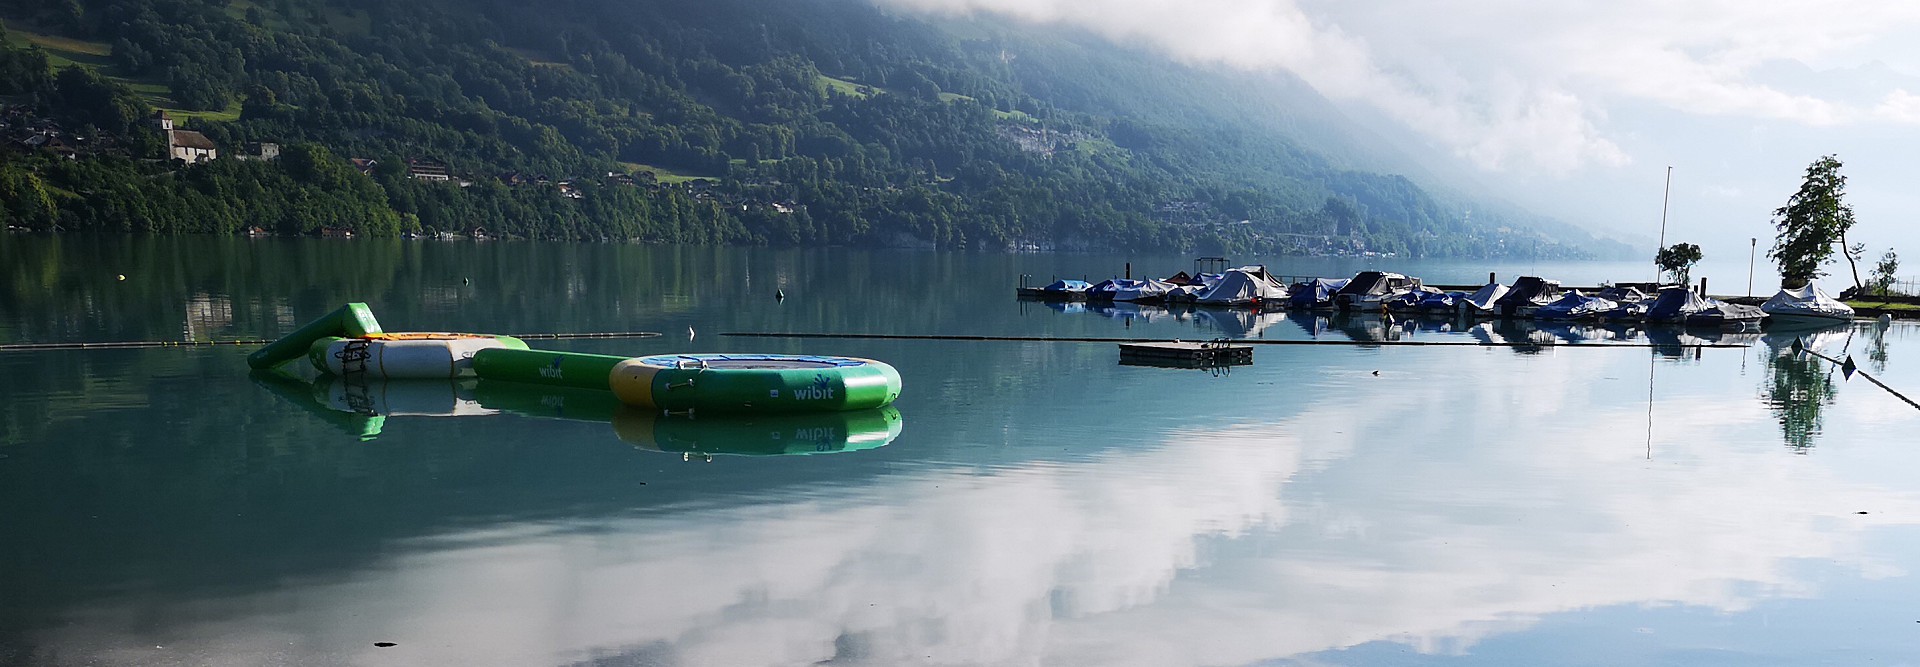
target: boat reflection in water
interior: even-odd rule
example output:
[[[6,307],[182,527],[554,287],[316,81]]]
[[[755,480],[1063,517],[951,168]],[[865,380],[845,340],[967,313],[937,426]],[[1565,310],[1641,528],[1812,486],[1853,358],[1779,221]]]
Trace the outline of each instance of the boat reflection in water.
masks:
[[[1850,343],[1850,324],[1840,324],[1822,329],[1769,332],[1761,340],[1769,351],[1762,388],[1765,402],[1779,424],[1784,444],[1794,451],[1805,452],[1814,447],[1823,427],[1825,409],[1833,404],[1836,391],[1833,375],[1839,371],[1835,365],[1799,350],[1809,350],[1832,356]],[[1796,340],[1801,349],[1794,349]]]
[[[640,449],[682,454],[685,459],[730,455],[762,456],[823,454],[874,449],[892,443],[902,432],[902,417],[894,407],[842,412],[777,415],[722,415],[666,414],[629,407],[607,392],[471,379],[458,381],[390,380],[359,383],[326,376],[311,382],[280,372],[255,372],[253,381],[362,441],[376,440],[391,417],[486,417],[502,415],[611,424],[616,436]]]

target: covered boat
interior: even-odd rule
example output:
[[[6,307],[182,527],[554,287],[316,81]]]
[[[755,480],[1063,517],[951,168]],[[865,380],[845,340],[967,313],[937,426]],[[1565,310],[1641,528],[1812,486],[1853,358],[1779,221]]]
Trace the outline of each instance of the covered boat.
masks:
[[[1612,310],[1617,306],[1616,302],[1596,296],[1584,295],[1576,289],[1566,293],[1559,299],[1536,310],[1534,315],[1535,319],[1554,321],[1576,321],[1594,319],[1598,314]]]
[[[1495,282],[1487,285],[1466,296],[1455,304],[1464,312],[1477,315],[1492,314],[1495,304],[1509,292],[1510,288],[1506,285]]]
[[[1337,310],[1375,312],[1382,310],[1384,301],[1397,294],[1419,287],[1420,281],[1402,274],[1376,271],[1366,271],[1358,274],[1334,295],[1334,304]]]
[[[1757,329],[1762,319],[1767,316],[1764,311],[1758,307],[1729,303],[1708,299],[1708,307],[1685,318],[1685,325],[1696,327],[1710,327],[1726,329]]]
[[[1131,286],[1141,281],[1121,279],[1107,279],[1087,287],[1086,294],[1089,301],[1112,301],[1119,290]]]
[[[1152,279],[1132,281],[1116,290],[1113,296],[1113,300],[1123,302],[1155,302],[1164,300],[1166,295],[1177,286],[1168,282]]]
[[[1649,305],[1645,318],[1648,322],[1665,323],[1683,323],[1690,316],[1708,309],[1713,304],[1685,286],[1670,286],[1662,288],[1653,303]]]
[[[1835,299],[1814,285],[1810,284],[1794,289],[1783,289],[1759,307],[1771,318],[1770,327],[1818,328],[1850,322],[1856,313],[1853,308]]]
[[[1418,312],[1422,303],[1429,297],[1443,294],[1440,290],[1417,285],[1410,289],[1390,295],[1382,301],[1382,305],[1388,312],[1398,314],[1409,314]]]
[[[1195,303],[1199,296],[1207,291],[1206,286],[1195,284],[1176,286],[1167,292],[1164,298],[1167,303]]]
[[[1058,280],[1040,289],[1044,293],[1062,295],[1083,295],[1092,286],[1084,280],[1072,280],[1065,279]]]
[[[1262,267],[1244,267],[1230,270],[1195,300],[1202,305],[1226,305],[1230,306],[1251,305],[1268,302],[1281,303],[1287,299],[1286,290],[1270,278]]]
[[[1302,310],[1321,309],[1329,309],[1333,307],[1333,296],[1348,283],[1348,279],[1337,279],[1316,278],[1295,284],[1290,287],[1288,301],[1289,307]]]
[[[1454,291],[1427,295],[1418,305],[1418,309],[1422,314],[1440,316],[1451,316],[1460,311],[1461,305],[1469,296],[1467,292]]]
[[[1494,302],[1492,310],[1495,315],[1501,317],[1530,317],[1535,310],[1556,300],[1561,296],[1560,282],[1531,276],[1525,276],[1516,280],[1506,293]]]

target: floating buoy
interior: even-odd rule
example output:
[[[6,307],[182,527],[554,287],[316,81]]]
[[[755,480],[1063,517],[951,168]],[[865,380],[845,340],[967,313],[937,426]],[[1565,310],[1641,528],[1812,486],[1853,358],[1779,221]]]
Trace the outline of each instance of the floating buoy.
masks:
[[[117,274],[116,277],[118,281],[125,281],[127,277],[123,274]]]

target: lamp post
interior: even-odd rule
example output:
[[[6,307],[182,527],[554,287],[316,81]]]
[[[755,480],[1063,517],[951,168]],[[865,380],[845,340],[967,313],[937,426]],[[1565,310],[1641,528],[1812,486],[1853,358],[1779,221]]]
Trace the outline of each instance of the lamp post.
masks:
[[[1750,237],[1750,244],[1749,279],[1747,293],[1748,298],[1752,296],[1752,291],[1754,271],[1754,263],[1757,250],[1757,237]]]

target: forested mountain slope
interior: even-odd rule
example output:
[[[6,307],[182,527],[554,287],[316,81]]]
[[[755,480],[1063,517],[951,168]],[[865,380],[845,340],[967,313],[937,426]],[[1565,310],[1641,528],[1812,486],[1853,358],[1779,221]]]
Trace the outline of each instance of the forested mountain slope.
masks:
[[[0,96],[12,104],[0,184],[7,224],[30,228],[232,233],[257,225],[282,234],[348,230],[375,235],[424,232],[708,243],[910,245],[968,249],[1139,247],[1201,251],[1389,252],[1463,256],[1610,254],[1616,247],[1515,214],[1491,216],[1459,197],[1434,195],[1407,178],[1379,172],[1363,137],[1297,80],[1191,68],[1073,34],[977,21],[933,21],[889,14],[857,0],[427,0],[399,3],[370,0],[24,0],[5,8],[7,50],[0,57]],[[150,118],[154,108],[218,146],[220,158],[195,164],[163,160],[169,141]],[[277,160],[237,160],[263,141],[283,147]]]

